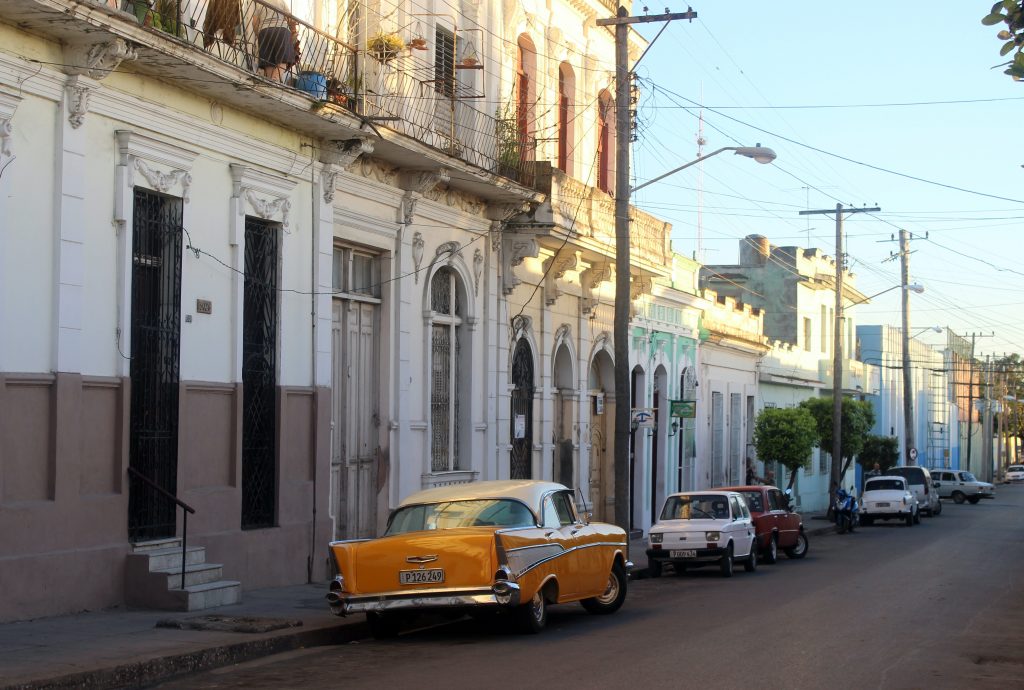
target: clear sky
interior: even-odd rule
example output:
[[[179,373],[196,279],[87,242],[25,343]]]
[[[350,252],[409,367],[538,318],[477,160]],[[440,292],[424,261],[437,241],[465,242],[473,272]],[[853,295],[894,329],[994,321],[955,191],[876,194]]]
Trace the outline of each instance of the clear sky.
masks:
[[[697,157],[698,103],[703,103],[705,154],[723,146],[763,144],[776,150],[778,161],[768,166],[725,152],[703,163],[702,243],[705,263],[735,263],[738,259],[738,238],[762,233],[774,244],[818,247],[831,256],[836,252],[833,216],[800,216],[798,211],[846,206],[881,206],[880,213],[851,215],[845,222],[849,258],[858,289],[867,296],[900,284],[899,261],[886,259],[899,248],[888,239],[902,227],[921,238],[911,242],[910,280],[925,285],[925,294],[911,296],[912,334],[933,325],[948,326],[961,335],[975,332],[996,335],[978,340],[979,353],[1024,352],[1024,186],[1024,87],[993,67],[1000,63],[998,29],[979,23],[992,5],[984,0],[940,0],[930,3],[859,3],[695,2],[698,20],[672,22],[637,68],[641,89],[639,140],[634,146],[633,175],[638,184]],[[638,192],[632,203],[672,222],[675,250],[691,256],[697,247],[698,165]],[[859,323],[900,324],[899,289],[856,307]],[[940,345],[945,337],[926,331],[919,339]],[[649,25],[640,30],[651,39],[660,25]],[[643,14],[643,2],[634,4],[634,13]],[[672,3],[671,12],[687,9]]]

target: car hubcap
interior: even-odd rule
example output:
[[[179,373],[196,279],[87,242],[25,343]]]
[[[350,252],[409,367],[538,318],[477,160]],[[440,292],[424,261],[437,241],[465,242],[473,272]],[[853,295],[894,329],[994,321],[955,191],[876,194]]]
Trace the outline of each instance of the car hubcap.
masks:
[[[609,579],[607,587],[604,593],[598,599],[599,602],[606,605],[612,603],[617,598],[619,589],[618,580],[614,573],[609,575]]]
[[[805,548],[805,541],[803,535],[799,536],[797,544],[794,551],[798,554],[802,554]]]
[[[773,538],[770,542],[770,557],[774,560],[777,555],[777,543]]]
[[[543,619],[544,613],[544,604],[542,595],[538,592],[536,593],[531,601],[531,613],[535,621],[539,623]]]

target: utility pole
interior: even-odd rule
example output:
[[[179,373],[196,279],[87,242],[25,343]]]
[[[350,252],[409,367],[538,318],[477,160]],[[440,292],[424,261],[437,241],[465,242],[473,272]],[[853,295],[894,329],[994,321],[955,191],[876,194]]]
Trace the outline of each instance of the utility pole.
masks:
[[[698,16],[692,11],[644,16],[630,16],[625,7],[619,6],[616,17],[596,20],[597,26],[614,26],[615,37],[616,121],[615,227],[616,243],[616,281],[614,315],[615,396],[614,453],[614,477],[615,523],[628,532],[632,526],[631,505],[629,505],[631,473],[630,454],[631,395],[628,328],[631,286],[630,231],[630,190],[629,177],[630,155],[630,72],[628,61],[628,31],[631,24],[655,22],[668,22],[678,19],[692,19]]]
[[[962,467],[961,469],[971,470],[972,450],[973,421],[974,413],[974,403],[975,399],[974,395],[975,353],[976,338],[981,337],[990,337],[994,336],[994,331],[992,334],[976,333],[971,333],[971,346],[970,357],[968,361],[968,386],[969,394],[967,436],[967,446],[966,467]],[[979,381],[979,391],[982,383]]]
[[[833,420],[833,441],[831,469],[831,487],[838,488],[841,481],[841,438],[842,428],[841,424],[842,402],[842,372],[843,298],[842,293],[845,264],[845,255],[843,249],[843,220],[844,214],[881,211],[880,207],[844,209],[843,205],[837,203],[835,209],[813,210],[799,211],[800,215],[822,214],[826,215],[834,214],[836,225],[836,247],[835,302],[833,326]]]
[[[992,368],[990,359],[990,355],[986,355],[985,370],[985,390],[983,428],[982,436],[983,440],[983,481],[992,481],[992,423],[990,391],[991,391]]]
[[[910,354],[909,295],[910,290],[905,288],[901,290],[902,336],[902,363],[903,385],[904,430],[905,436],[904,459],[907,466],[915,465],[917,456],[915,448],[915,421],[913,415],[913,394],[911,360]],[[909,245],[908,232],[901,228],[899,232],[901,273],[901,285],[909,285]]]

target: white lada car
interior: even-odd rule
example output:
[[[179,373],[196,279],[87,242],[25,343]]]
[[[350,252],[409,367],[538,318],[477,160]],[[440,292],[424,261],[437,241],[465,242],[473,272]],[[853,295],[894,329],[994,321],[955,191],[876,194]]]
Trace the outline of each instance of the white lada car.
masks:
[[[649,532],[647,553],[650,576],[660,576],[664,564],[671,563],[677,571],[708,565],[718,565],[724,577],[731,577],[735,561],[741,561],[748,572],[754,572],[758,566],[754,526],[748,506],[741,494],[733,491],[701,491],[680,493],[668,496],[658,521]]]
[[[861,501],[860,516],[860,524],[869,526],[876,520],[886,520],[895,519],[904,521],[908,527],[920,522],[919,506],[904,477],[898,476],[880,476],[867,479],[865,483]]]

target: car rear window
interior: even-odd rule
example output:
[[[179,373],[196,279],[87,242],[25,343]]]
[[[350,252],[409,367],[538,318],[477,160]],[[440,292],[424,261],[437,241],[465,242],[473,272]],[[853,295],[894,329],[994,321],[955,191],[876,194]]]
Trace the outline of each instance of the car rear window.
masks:
[[[761,492],[757,491],[743,491],[741,493],[747,501],[749,508],[752,512],[765,512],[765,507],[762,498]]]
[[[901,476],[905,478],[909,484],[916,484],[921,485],[926,484],[924,470],[919,467],[898,467],[891,468],[884,473],[893,476]]]
[[[394,513],[389,523],[386,535],[400,534],[417,531],[486,526],[515,527],[536,525],[535,518],[529,509],[519,501],[508,499],[484,499],[413,505],[400,508]]]
[[[865,491],[867,491],[905,490],[905,483],[897,479],[877,479],[869,481],[866,485]]]

